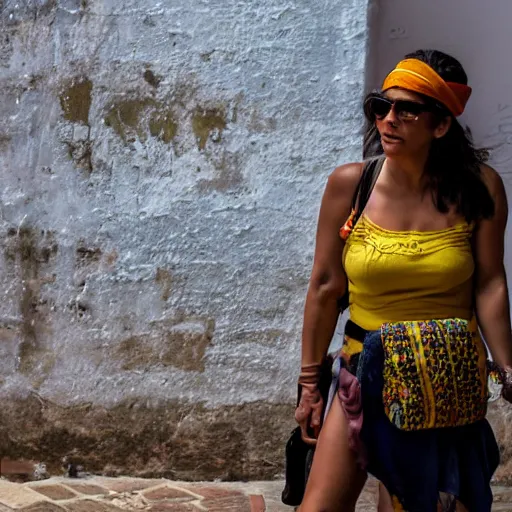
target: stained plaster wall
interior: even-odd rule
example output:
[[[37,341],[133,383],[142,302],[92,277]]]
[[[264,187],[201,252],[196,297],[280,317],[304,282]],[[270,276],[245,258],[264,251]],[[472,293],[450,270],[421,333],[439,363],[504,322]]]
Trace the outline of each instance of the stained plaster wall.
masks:
[[[92,470],[187,477],[267,477],[280,471],[282,442],[293,423],[292,416],[303,302],[313,255],[315,221],[326,176],[337,164],[360,158],[361,108],[367,39],[366,0],[300,0],[244,2],[229,0],[156,1],[110,0],[0,0],[0,194],[1,282],[0,323],[0,396],[4,404],[0,422],[0,449],[6,455],[44,460],[56,469],[62,456],[74,456]]]

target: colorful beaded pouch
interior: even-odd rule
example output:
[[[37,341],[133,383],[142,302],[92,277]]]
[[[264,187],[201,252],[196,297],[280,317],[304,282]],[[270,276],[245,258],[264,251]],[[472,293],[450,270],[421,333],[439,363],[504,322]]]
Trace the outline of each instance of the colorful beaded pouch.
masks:
[[[476,322],[453,318],[454,319],[384,323],[381,328],[381,336],[384,352],[384,378],[383,401],[387,416],[394,425],[403,430],[415,430],[466,425],[477,421],[485,417],[489,395],[487,373],[487,356],[485,347],[479,335]]]

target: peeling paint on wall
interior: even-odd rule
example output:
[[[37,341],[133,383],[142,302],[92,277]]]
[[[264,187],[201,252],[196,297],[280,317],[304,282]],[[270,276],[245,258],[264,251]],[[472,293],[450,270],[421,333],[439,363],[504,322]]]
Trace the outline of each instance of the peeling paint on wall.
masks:
[[[71,84],[61,93],[60,98],[61,107],[63,111],[64,118],[69,121],[77,123],[89,124],[89,113],[92,99],[91,96],[93,85],[91,81],[84,77],[80,77],[73,80]]]
[[[172,275],[170,271],[159,267],[157,268],[155,280],[157,284],[159,284],[162,290],[162,294],[161,297],[163,301],[167,301],[169,299],[172,288]]]
[[[153,87],[157,89],[160,84],[161,80],[161,77],[155,75],[151,69],[146,69],[143,76],[144,76],[144,80]]]
[[[0,133],[0,151],[5,151],[8,147],[11,140],[11,138],[9,135]]]
[[[221,142],[223,132],[226,128],[227,124],[225,111],[222,107],[210,108],[197,107],[192,118],[192,127],[200,150],[204,150],[209,139],[216,143]]]
[[[156,103],[154,100],[150,99],[137,100],[128,100],[117,103],[110,109],[105,118],[105,124],[113,129],[117,135],[121,137],[124,142],[130,141],[134,141],[136,135],[140,140],[145,141],[147,137],[147,133],[144,126],[140,124],[145,119],[145,115],[149,107],[155,107]]]
[[[163,329],[158,324],[152,333],[131,336],[121,341],[112,356],[116,360],[121,361],[123,370],[141,370],[148,371],[158,366],[179,368],[186,371],[204,372],[205,368],[204,361],[205,352],[213,338],[215,326],[215,320],[211,318],[199,319],[194,317]]]
[[[173,112],[160,103],[150,98],[140,99],[128,100],[117,103],[110,109],[105,118],[105,122],[106,126],[111,127],[124,142],[134,142],[136,137],[143,142],[147,141],[148,134],[159,139],[168,145],[175,137],[178,130],[178,125],[174,118]]]
[[[2,415],[0,429],[14,428],[17,414],[30,415],[31,405],[22,401],[35,393],[51,410],[45,431],[27,419],[24,439],[38,440],[34,445],[15,445],[9,454],[30,452],[36,444],[42,457],[58,448],[84,457],[88,464],[108,471],[108,456],[116,468],[153,472],[173,471],[188,478],[193,470],[195,442],[208,443],[226,431],[238,444],[220,443],[218,458],[227,461],[216,471],[209,465],[203,476],[268,475],[277,465],[260,463],[268,453],[277,453],[277,433],[264,450],[251,436],[284,431],[285,409],[294,402],[303,304],[311,266],[318,206],[327,177],[336,165],[360,158],[366,27],[366,0],[326,1],[314,6],[305,0],[281,7],[271,0],[233,4],[182,2],[172,6],[150,0],[143,5],[131,0],[38,2],[4,4],[0,40],[0,85],[6,94],[0,96],[0,222],[3,296],[0,305],[0,398],[13,405]],[[193,405],[203,411],[195,422],[208,421],[207,435],[198,437],[180,430],[191,442],[163,444],[153,434],[160,428],[172,436],[178,419],[158,404],[178,404],[181,412]],[[83,410],[94,411],[95,418],[110,416],[111,428],[95,432],[92,420],[78,433],[72,424]],[[126,439],[143,439],[141,453],[163,455],[134,463],[125,453],[131,445]],[[103,444],[105,459],[95,459],[90,447]],[[151,410],[141,430],[135,411]],[[232,462],[240,452],[248,454],[246,462]],[[248,433],[243,422],[252,421],[261,412]],[[212,41],[212,27],[220,27]],[[220,420],[226,413],[236,419]]]
[[[16,367],[20,373],[29,376],[38,373],[40,378],[46,377],[52,368],[55,360],[54,356],[44,346],[42,337],[48,333],[50,321],[51,309],[47,299],[42,297],[42,288],[47,284],[56,282],[56,274],[43,274],[42,267],[47,267],[50,262],[55,259],[58,249],[55,233],[48,231],[39,233],[36,229],[28,227],[21,227],[17,229],[12,228],[8,230],[4,246],[4,258],[16,265],[16,281],[20,290],[15,294],[18,300],[19,322],[16,327],[19,338],[16,357]]]
[[[151,135],[158,138],[168,145],[176,136],[178,129],[178,124],[173,119],[173,115],[171,111],[154,112],[150,118],[149,123],[149,130]]]

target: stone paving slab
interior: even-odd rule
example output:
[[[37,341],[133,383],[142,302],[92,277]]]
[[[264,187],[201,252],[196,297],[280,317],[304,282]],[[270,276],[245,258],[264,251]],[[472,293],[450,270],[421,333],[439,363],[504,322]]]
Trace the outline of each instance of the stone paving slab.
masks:
[[[34,489],[38,493],[42,494],[51,500],[58,501],[71,499],[75,498],[79,495],[67,487],[62,485],[57,485],[41,485]]]
[[[65,509],[53,503],[47,502],[40,502],[35,504],[28,507],[21,509],[26,512],[65,512]],[[9,509],[10,511],[15,510],[13,509]]]
[[[199,483],[179,482],[162,479],[144,479],[124,477],[117,478],[95,477],[75,479],[56,477],[44,481],[25,483],[15,483],[0,479],[0,512],[118,512],[122,511],[171,512],[293,512],[293,508],[283,505],[279,499],[284,485],[282,481],[254,482],[245,483],[239,482],[205,482]],[[377,503],[377,486],[374,480],[369,481],[358,502],[356,512],[375,512]],[[495,505],[492,512],[512,512],[512,487],[494,487]]]
[[[177,482],[161,479],[150,479],[93,477],[79,480],[60,477],[37,482],[23,483],[15,483],[0,479],[0,506],[5,506],[7,511],[42,512],[108,512],[131,511],[164,512],[170,511],[179,512],[198,512],[202,511],[217,512],[266,512],[265,497],[246,486],[242,488],[232,485],[210,483],[195,483]]]
[[[0,504],[4,505],[13,509],[21,509],[40,502],[49,500],[48,498],[41,494],[22,484],[13,483],[5,480],[0,480]]]

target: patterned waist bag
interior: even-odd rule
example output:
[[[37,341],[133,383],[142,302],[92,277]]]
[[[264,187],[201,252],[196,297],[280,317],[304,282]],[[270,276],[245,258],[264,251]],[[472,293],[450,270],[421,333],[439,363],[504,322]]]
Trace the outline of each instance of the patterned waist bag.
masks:
[[[379,331],[367,331],[350,320],[346,323],[344,340],[340,354],[346,368],[360,379],[366,380],[368,356],[360,357],[369,350],[371,344],[366,345],[367,336],[379,335],[381,347],[378,352],[382,354],[381,367],[383,384],[379,391],[386,415],[395,426],[403,430],[415,430],[463,425],[472,423],[484,418],[487,410],[487,403],[500,398],[503,384],[499,367],[487,359],[487,352],[478,330],[476,320],[453,319],[384,323]]]
[[[381,337],[384,354],[384,376],[383,402],[386,415],[395,426],[403,430],[415,430],[466,425],[483,419],[486,414],[489,396],[488,383],[487,352],[478,331],[476,320],[469,321],[457,318],[440,320],[413,321],[386,323],[381,326]]]

